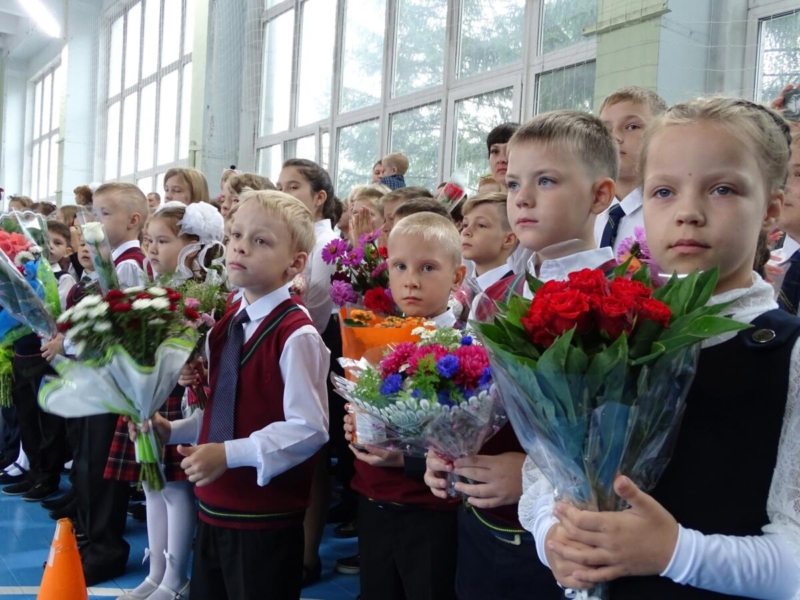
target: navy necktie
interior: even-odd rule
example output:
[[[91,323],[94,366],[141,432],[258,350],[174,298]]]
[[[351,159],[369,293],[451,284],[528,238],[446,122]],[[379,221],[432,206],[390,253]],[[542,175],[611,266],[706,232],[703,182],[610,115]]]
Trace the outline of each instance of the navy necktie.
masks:
[[[800,249],[790,257],[790,265],[784,277],[778,300],[779,306],[792,314],[797,314],[800,307]]]
[[[244,325],[250,321],[247,311],[243,310],[234,318],[222,351],[218,367],[218,375],[212,397],[208,442],[222,442],[234,439],[234,420],[238,378],[241,359],[241,353],[245,338]]]
[[[625,215],[625,212],[620,204],[616,204],[609,212],[608,219],[601,238],[600,247],[613,247],[615,241],[619,230],[619,225],[622,219]]]

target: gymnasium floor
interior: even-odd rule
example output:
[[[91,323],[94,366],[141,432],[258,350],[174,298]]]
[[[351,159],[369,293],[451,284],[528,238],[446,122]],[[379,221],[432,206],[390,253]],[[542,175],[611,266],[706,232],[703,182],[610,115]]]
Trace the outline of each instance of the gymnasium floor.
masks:
[[[47,558],[56,523],[47,517],[47,512],[37,503],[27,503],[18,498],[0,495],[0,598],[12,600],[36,599],[43,572],[42,566]],[[321,582],[302,591],[305,600],[353,600],[358,594],[358,575],[338,575],[332,571],[335,559],[355,554],[357,547],[356,540],[340,540],[332,536],[333,525],[328,525],[322,545],[323,576]],[[96,588],[89,588],[89,597],[116,598],[123,589],[129,589],[138,585],[148,573],[147,566],[142,564],[143,551],[147,544],[145,524],[129,519],[126,537],[132,546],[126,575],[119,579],[107,581]]]

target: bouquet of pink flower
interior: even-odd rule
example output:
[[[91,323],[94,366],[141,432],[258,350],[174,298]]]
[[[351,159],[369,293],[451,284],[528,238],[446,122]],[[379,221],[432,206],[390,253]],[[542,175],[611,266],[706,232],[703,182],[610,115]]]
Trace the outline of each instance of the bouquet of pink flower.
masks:
[[[325,262],[336,266],[336,270],[332,277],[330,295],[336,305],[341,307],[350,304],[358,304],[373,312],[381,314],[393,314],[397,311],[390,295],[386,247],[378,247],[377,242],[380,231],[360,236],[358,247],[352,248],[344,239],[334,239],[323,248],[322,257]]]

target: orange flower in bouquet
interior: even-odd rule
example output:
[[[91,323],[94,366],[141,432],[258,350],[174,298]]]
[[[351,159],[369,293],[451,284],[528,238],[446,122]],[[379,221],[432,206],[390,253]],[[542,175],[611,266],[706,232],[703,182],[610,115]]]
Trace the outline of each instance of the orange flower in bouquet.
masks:
[[[10,233],[0,229],[0,249],[13,261],[15,261],[17,255],[21,252],[26,251],[33,245],[24,235],[17,233]]]

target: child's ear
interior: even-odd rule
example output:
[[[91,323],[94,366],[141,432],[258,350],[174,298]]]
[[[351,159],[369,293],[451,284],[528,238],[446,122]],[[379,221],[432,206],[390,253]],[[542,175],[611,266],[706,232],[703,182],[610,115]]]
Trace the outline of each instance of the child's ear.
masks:
[[[769,197],[763,223],[764,227],[771,228],[775,226],[779,221],[783,210],[785,199],[785,192],[782,190],[777,190]]]
[[[130,215],[129,224],[129,229],[133,229],[138,227],[142,221],[142,216],[138,213],[134,213]]]
[[[610,178],[604,178],[595,182],[593,189],[593,200],[591,208],[591,214],[598,215],[607,209],[615,198],[616,192],[616,186],[614,180]]]
[[[454,292],[458,290],[461,286],[465,278],[466,272],[466,266],[462,264],[459,264],[454,273],[453,285],[451,286],[451,290]]]
[[[517,236],[512,232],[514,231],[510,231],[506,233],[503,242],[502,247],[505,251],[510,249],[513,250],[516,246],[518,241]]]
[[[304,252],[297,252],[292,261],[286,270],[286,274],[288,277],[287,282],[292,280],[297,275],[304,272],[305,267],[308,259],[308,254]]]

